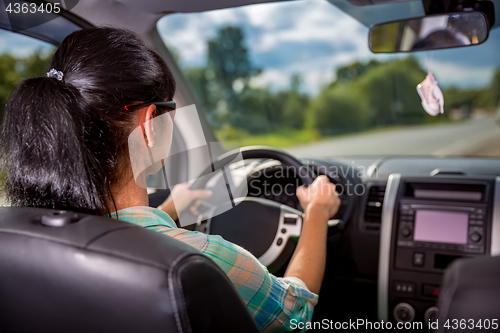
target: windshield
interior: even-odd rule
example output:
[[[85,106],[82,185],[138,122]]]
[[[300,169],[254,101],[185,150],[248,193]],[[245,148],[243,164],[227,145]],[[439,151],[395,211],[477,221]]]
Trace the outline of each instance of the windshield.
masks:
[[[158,22],[158,29],[166,45],[174,54],[198,101],[197,108],[204,111],[218,139],[223,142],[230,142],[240,145],[266,145],[283,148],[300,156],[356,156],[425,155],[500,156],[498,141],[500,137],[498,109],[500,96],[500,29],[493,29],[486,43],[476,46],[428,52],[389,54],[373,54],[368,47],[369,24],[405,17],[423,15],[422,2],[357,7],[338,1],[340,8],[327,1],[293,1],[249,6],[201,13],[168,15]],[[444,96],[444,113],[432,117],[424,110],[416,86],[425,79],[428,71],[432,72]]]
[[[33,38],[8,31],[0,29],[0,118],[3,117],[6,102],[12,90],[17,83],[23,79],[34,77],[44,76],[49,68],[51,58],[55,48],[53,45]]]

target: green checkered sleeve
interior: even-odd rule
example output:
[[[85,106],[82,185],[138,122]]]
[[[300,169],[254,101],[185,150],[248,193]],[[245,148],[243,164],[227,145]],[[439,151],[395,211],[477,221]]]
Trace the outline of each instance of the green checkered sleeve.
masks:
[[[163,211],[148,207],[131,207],[111,214],[114,217],[164,234],[195,247],[218,265],[226,274],[245,303],[261,331],[271,332],[281,332],[292,331],[292,327],[301,322],[305,323],[311,320],[314,307],[317,303],[319,297],[308,290],[305,284],[299,278],[279,278],[271,274],[267,270],[251,253],[239,246],[225,240],[221,237],[216,235],[208,235],[198,232],[177,228],[174,221]]]

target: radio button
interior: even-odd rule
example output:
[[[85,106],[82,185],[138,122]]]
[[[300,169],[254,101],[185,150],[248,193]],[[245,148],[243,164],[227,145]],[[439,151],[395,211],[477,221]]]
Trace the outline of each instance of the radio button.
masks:
[[[424,314],[424,322],[428,324],[430,323],[434,323],[437,321],[438,317],[438,308],[436,307],[431,307],[427,309]]]
[[[482,240],[482,236],[481,234],[477,232],[473,232],[469,237],[470,241],[474,243],[477,243],[481,241]]]
[[[415,283],[411,282],[402,282],[398,281],[394,283],[394,290],[399,293],[412,294],[415,292],[416,287]]]
[[[475,252],[484,252],[484,250],[483,246],[479,245],[477,245],[469,244],[468,246],[467,244],[467,249],[470,250],[471,250]]]
[[[469,224],[472,226],[482,226],[484,225],[484,221],[482,220],[470,220]]]
[[[397,322],[412,322],[415,318],[415,312],[414,308],[410,305],[406,303],[400,303],[395,306],[393,313],[394,317]]]
[[[412,232],[410,228],[408,227],[403,227],[400,232],[400,234],[403,238],[407,238],[411,236]]]
[[[425,256],[424,253],[418,252],[414,252],[413,255],[413,266],[419,267],[423,267],[424,265]]]

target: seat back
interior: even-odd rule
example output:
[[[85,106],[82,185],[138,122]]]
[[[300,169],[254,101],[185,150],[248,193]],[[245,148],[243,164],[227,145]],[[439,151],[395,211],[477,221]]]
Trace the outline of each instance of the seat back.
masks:
[[[14,208],[0,208],[0,332],[46,332],[55,333],[122,332],[258,332],[257,327],[246,307],[225,274],[209,259],[190,246],[166,236],[123,221],[89,215],[34,208]]]
[[[444,324],[449,320],[449,327],[452,327],[457,321],[460,328],[460,322],[465,323],[470,332],[476,331],[480,332],[494,328],[493,319],[500,326],[500,257],[480,257],[472,259],[461,259],[454,262],[446,271],[443,280],[443,285],[438,304],[439,312],[439,321],[438,332],[443,332],[447,330]],[[474,326],[470,326],[472,322]]]

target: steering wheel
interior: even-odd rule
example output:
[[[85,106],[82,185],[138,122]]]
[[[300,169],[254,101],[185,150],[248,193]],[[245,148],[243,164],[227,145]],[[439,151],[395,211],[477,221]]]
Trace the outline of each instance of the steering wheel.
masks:
[[[225,239],[239,245],[248,250],[259,259],[262,264],[267,266],[271,271],[279,269],[291,256],[295,248],[296,242],[290,240],[300,236],[303,219],[303,213],[295,208],[263,198],[242,197],[236,198],[232,197],[230,186],[227,182],[228,177],[224,176],[231,201],[221,205],[211,206],[198,216],[196,230],[215,235],[220,235]],[[313,182],[315,175],[312,170],[303,165],[300,161],[284,152],[270,147],[251,146],[233,150],[221,156],[213,165],[213,170],[220,170],[224,173],[228,165],[238,160],[263,158],[277,160],[284,166],[295,168],[297,176],[303,185],[308,186]],[[211,177],[200,177],[191,185],[190,189],[203,189]],[[211,166],[202,173],[206,175],[213,171]],[[182,214],[191,214],[189,210],[185,210]]]

